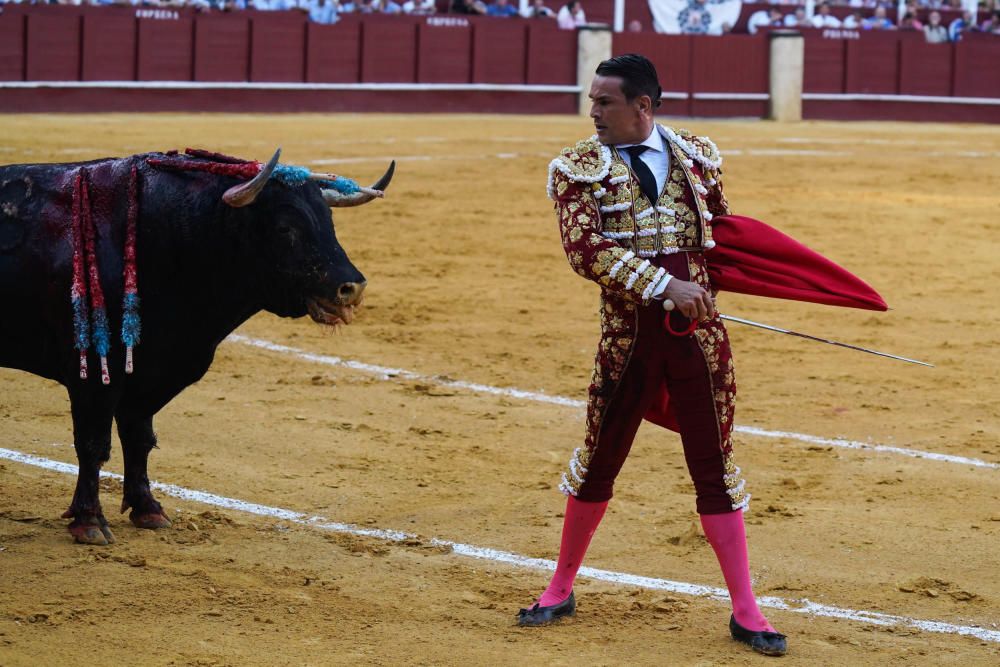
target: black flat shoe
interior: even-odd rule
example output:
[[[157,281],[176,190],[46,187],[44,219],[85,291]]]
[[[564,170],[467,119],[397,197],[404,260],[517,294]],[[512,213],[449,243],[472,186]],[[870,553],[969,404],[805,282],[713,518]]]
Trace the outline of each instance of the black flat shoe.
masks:
[[[539,626],[548,624],[566,617],[575,615],[575,596],[572,591],[568,598],[559,604],[542,607],[537,603],[529,609],[519,609],[517,622],[519,626]]]
[[[786,636],[780,633],[765,631],[752,631],[743,627],[736,622],[734,616],[731,617],[729,626],[732,638],[749,646],[756,652],[769,656],[784,656],[787,650]]]

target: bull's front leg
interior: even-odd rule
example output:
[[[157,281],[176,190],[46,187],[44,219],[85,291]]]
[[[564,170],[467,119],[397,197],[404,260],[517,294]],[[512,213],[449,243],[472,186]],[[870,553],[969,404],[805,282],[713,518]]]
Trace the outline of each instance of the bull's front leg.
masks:
[[[156,445],[156,438],[152,424],[152,417],[137,417],[119,412],[116,419],[124,457],[124,494],[121,509],[123,513],[132,507],[129,517],[133,524],[140,528],[154,529],[169,527],[171,523],[159,502],[155,500],[150,490],[147,469],[148,454]]]
[[[78,479],[72,502],[62,517],[73,519],[68,528],[77,543],[105,545],[116,541],[103,514],[99,498],[99,479],[101,466],[110,458],[112,412],[109,395],[101,396],[85,391],[71,391],[70,395],[75,447],[79,466]]]

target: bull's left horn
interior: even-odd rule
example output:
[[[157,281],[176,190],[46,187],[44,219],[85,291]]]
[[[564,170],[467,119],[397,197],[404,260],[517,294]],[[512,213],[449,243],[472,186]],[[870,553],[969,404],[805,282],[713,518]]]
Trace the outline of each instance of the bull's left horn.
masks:
[[[322,194],[327,205],[331,207],[349,207],[365,204],[382,195],[387,188],[393,176],[396,162],[393,160],[384,175],[369,188],[364,188],[360,191],[349,195],[345,195],[331,189],[323,189]]]
[[[238,208],[252,204],[263,189],[276,167],[282,150],[278,148],[272,157],[256,176],[249,181],[231,187],[223,194],[223,201],[229,206]]]

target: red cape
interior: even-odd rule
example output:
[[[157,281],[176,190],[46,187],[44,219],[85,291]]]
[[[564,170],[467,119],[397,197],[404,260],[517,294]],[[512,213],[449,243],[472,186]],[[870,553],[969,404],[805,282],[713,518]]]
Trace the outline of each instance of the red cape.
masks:
[[[729,215],[713,218],[712,229],[716,246],[705,253],[710,278],[714,289],[768,297],[788,299],[838,306],[884,311],[889,309],[881,296],[863,280],[792,238],[760,221],[742,216]],[[679,431],[665,386],[645,416],[648,421],[675,431]]]

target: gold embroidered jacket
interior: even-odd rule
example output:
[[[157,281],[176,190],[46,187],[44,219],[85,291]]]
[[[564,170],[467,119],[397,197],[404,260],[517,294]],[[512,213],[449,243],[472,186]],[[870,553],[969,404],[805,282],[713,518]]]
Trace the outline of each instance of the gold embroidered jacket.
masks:
[[[564,149],[549,165],[548,194],[555,203],[564,248],[572,268],[579,274],[600,284],[604,290],[631,301],[646,303],[665,272],[648,261],[657,255],[686,251],[701,252],[713,248],[711,218],[730,212],[721,185],[720,170],[722,159],[716,146],[706,137],[695,136],[686,131],[657,126],[666,143],[670,162],[667,180],[655,203],[650,201],[642,192],[637,178],[615,149],[600,143],[595,136]]]

